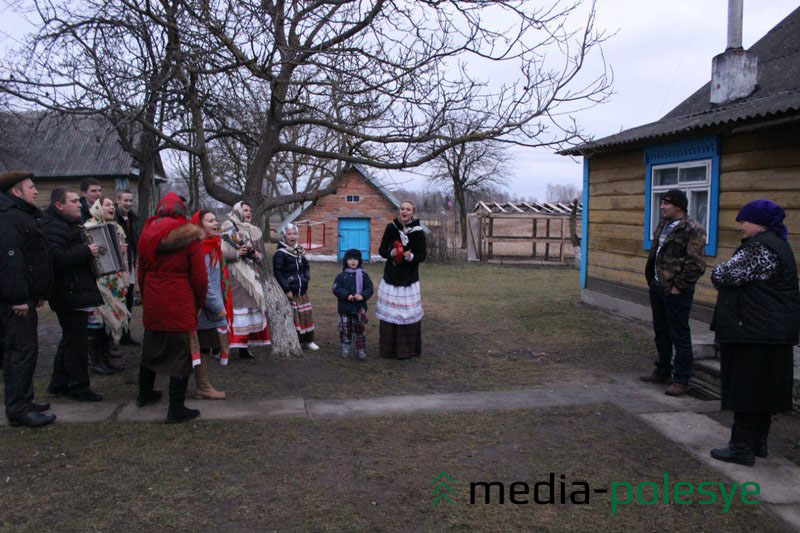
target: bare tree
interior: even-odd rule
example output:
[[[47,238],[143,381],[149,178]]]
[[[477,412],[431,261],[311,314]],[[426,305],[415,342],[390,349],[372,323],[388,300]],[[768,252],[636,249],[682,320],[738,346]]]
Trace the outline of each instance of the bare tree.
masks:
[[[546,193],[546,201],[552,203],[561,203],[568,204],[581,197],[582,193],[580,189],[572,184],[563,184],[563,185],[548,183]]]
[[[149,190],[156,152],[168,146],[197,156],[205,190],[215,199],[230,205],[243,198],[252,204],[257,218],[278,207],[316,199],[336,189],[335,174],[342,163],[356,163],[382,169],[400,169],[423,165],[458,145],[490,139],[527,146],[561,146],[585,140],[570,113],[606,99],[611,80],[603,63],[595,75],[583,75],[587,59],[606,37],[594,29],[594,3],[579,23],[578,2],[554,0],[548,5],[518,0],[493,1],[281,0],[33,0],[42,24],[23,55],[6,62],[0,91],[61,112],[104,114],[119,133],[123,146],[139,161],[143,171],[140,202]],[[309,189],[284,191],[272,183],[291,156],[305,156],[318,171]],[[286,317],[289,309],[274,280],[270,278],[270,323],[275,339],[292,337]],[[476,126],[453,136],[447,127],[453,115],[485,117]],[[517,69],[513,79],[478,75],[505,63]],[[225,146],[241,142],[248,154],[245,165]],[[279,351],[299,351],[296,339],[285,346],[273,345]],[[230,186],[232,168],[238,169],[241,188]],[[247,114],[237,112],[257,102],[256,112]],[[189,115],[191,138],[184,126]]]
[[[431,164],[433,171],[431,182],[444,184],[451,191],[459,209],[459,222],[461,237],[461,249],[467,249],[467,211],[470,205],[469,200],[477,194],[491,190],[506,183],[508,172],[507,164],[508,160],[504,145],[498,141],[488,139],[483,141],[460,144],[452,147],[441,153]],[[459,137],[459,125],[449,124],[450,137]]]

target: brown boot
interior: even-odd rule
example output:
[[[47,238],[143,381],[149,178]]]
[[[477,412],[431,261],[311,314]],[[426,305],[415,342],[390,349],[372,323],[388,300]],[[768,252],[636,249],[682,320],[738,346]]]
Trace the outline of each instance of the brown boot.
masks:
[[[218,391],[211,386],[208,375],[208,369],[209,353],[201,353],[201,364],[196,367],[195,368],[196,391],[195,396],[196,399],[213,399],[211,400],[225,399],[226,395],[224,392]]]
[[[681,396],[685,394],[688,389],[688,385],[674,382],[665,390],[665,394],[671,396]]]

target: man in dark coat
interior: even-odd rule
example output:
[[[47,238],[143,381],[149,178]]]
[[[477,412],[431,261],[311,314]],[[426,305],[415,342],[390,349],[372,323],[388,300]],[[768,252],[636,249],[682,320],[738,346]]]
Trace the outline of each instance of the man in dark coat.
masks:
[[[38,318],[36,309],[47,299],[52,283],[53,271],[46,240],[40,224],[41,212],[34,206],[38,193],[29,172],[12,171],[0,175],[0,253],[0,315],[5,326],[4,375],[6,415],[11,425],[40,426],[48,424],[55,420],[55,415],[43,413],[50,408],[49,403],[34,403],[33,379],[38,353]]]
[[[133,192],[127,189],[124,189],[117,192],[116,215],[117,223],[124,231],[128,248],[127,256],[129,272],[130,283],[126,297],[126,305],[129,312],[132,312],[134,300],[134,287],[136,276],[135,269],[138,253],[137,254],[138,238],[138,218],[136,214],[132,209],[134,197]],[[131,337],[130,330],[126,330],[121,339],[119,344],[137,346],[141,344]]]
[[[81,224],[92,218],[90,210],[95,201],[102,196],[102,185],[100,181],[94,178],[85,178],[80,185],[80,222]]]
[[[84,243],[80,221],[80,199],[77,193],[64,187],[52,190],[50,206],[43,216],[43,223],[53,261],[55,274],[53,287],[49,301],[51,309],[56,312],[62,331],[62,338],[58,346],[53,366],[53,375],[47,392],[56,395],[66,395],[77,401],[99,401],[103,397],[91,390],[88,369],[88,353],[89,347],[87,327],[89,316],[102,302],[92,267],[93,256],[98,254],[98,245],[94,243],[88,245]]]

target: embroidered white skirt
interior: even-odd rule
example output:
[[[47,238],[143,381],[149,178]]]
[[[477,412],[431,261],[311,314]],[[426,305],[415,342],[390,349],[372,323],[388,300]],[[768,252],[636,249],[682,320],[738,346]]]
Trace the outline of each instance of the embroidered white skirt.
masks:
[[[378,291],[375,314],[378,319],[387,322],[404,325],[417,323],[423,318],[424,312],[421,302],[420,282],[416,282],[409,286],[394,286],[381,279]]]

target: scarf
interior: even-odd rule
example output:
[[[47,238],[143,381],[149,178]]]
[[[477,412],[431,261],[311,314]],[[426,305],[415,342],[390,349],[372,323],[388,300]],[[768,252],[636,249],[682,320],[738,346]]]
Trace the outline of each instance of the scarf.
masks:
[[[353,269],[349,268],[345,268],[345,272],[351,273],[355,273],[356,285],[356,293],[361,295],[363,288],[363,270],[360,268]]]
[[[222,227],[222,243],[237,251],[244,246],[252,247],[256,249],[260,248],[262,232],[259,228],[245,221],[242,209],[242,202],[238,202],[233,207]],[[266,299],[264,287],[264,277],[261,266],[255,259],[240,256],[238,260],[228,265],[230,277],[238,282],[242,287],[258,304],[262,310],[266,310]]]
[[[404,247],[408,246],[409,239],[408,234],[412,233],[416,231],[422,231],[423,228],[420,226],[418,221],[412,219],[408,226],[402,224],[399,219],[394,219],[393,224],[397,229],[400,236],[400,239],[403,246]],[[416,225],[413,224],[416,222]]]
[[[98,309],[102,317],[106,332],[113,338],[114,342],[118,343],[124,331],[129,330],[130,314],[126,305],[126,298],[129,285],[126,254],[121,254],[125,268],[121,271],[99,277],[96,282],[104,303]],[[107,224],[111,225],[116,232],[119,244],[125,243],[125,237],[124,230],[114,221],[105,220],[100,200],[96,200],[90,209],[91,218],[85,222],[84,227],[92,227]]]
[[[787,227],[782,223],[785,217],[785,211],[778,205],[768,200],[754,200],[744,205],[737,214],[736,221],[741,222],[746,221],[763,226],[776,233],[782,240],[787,241],[788,233]]]

